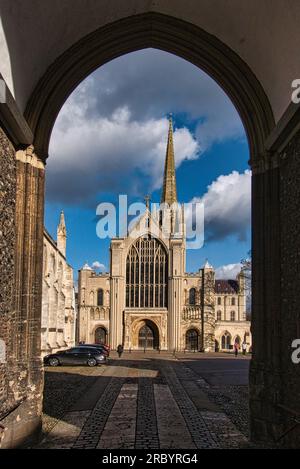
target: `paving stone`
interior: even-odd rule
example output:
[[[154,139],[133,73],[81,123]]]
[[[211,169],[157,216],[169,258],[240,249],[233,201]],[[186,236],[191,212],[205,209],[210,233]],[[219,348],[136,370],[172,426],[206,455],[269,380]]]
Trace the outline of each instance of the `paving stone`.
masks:
[[[135,449],[155,449],[159,448],[159,442],[156,417],[156,412],[152,380],[149,378],[140,377],[139,382],[137,408],[136,439],[135,444]]]
[[[104,391],[86,422],[78,438],[72,447],[78,449],[91,448],[96,448],[104,428],[107,420],[122,386],[124,381],[122,378],[111,378],[111,380]]]
[[[218,448],[219,446],[217,442],[213,437],[203,418],[201,416],[196,407],[180,383],[173,368],[169,365],[165,364],[162,369],[174,398],[185,420],[187,426],[192,437],[196,447],[200,449],[211,448]]]
[[[160,448],[163,449],[195,449],[195,445],[188,430],[184,419],[176,403],[168,386],[167,385],[155,384],[154,389],[158,429]]]
[[[88,411],[75,411],[73,412],[68,412],[64,415],[63,419],[58,422],[40,444],[37,448],[45,449],[49,448],[54,449],[67,449],[72,447],[88,417],[91,413]]]
[[[242,422],[248,422],[248,414],[243,410],[248,394],[242,393],[242,404],[238,401],[241,391],[239,386],[212,386],[186,364],[169,354],[150,354],[133,353],[127,354],[120,359],[111,360],[107,366],[94,369],[81,367],[71,370],[57,370],[49,372],[47,386],[54,376],[50,389],[67,385],[59,393],[62,397],[67,395],[66,403],[62,398],[56,408],[56,399],[50,400],[49,387],[46,391],[46,406],[52,410],[53,417],[46,416],[48,422],[52,419],[50,431],[38,447],[45,448],[98,448],[151,449],[238,448],[249,447],[247,435],[241,431]]]
[[[138,384],[124,384],[121,389],[104,429],[97,447],[100,448],[111,448],[109,449],[120,448],[133,449],[135,444],[136,414]]]

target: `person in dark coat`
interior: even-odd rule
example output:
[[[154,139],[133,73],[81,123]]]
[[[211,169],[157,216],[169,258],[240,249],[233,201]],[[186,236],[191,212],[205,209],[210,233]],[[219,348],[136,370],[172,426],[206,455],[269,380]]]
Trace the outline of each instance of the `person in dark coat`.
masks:
[[[123,345],[119,344],[117,348],[117,352],[119,356],[120,359],[122,355],[124,348],[123,350]]]

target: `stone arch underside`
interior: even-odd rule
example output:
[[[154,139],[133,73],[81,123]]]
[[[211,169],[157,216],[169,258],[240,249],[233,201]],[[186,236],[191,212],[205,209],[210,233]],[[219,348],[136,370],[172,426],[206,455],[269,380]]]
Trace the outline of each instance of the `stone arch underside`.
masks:
[[[34,134],[34,145],[36,153],[45,161],[48,156],[48,150],[51,133],[56,117],[67,98],[80,82],[97,68],[113,59],[128,53],[150,47],[163,50],[174,54],[189,61],[209,74],[224,90],[237,108],[245,127],[249,143],[252,162],[259,160],[262,156],[265,140],[274,126],[274,119],[270,104],[261,85],[246,63],[235,53],[219,40],[200,28],[182,20],[158,13],[151,12],[129,17],[104,26],[80,40],[60,56],[49,68],[36,87],[26,107],[25,114],[26,119]]]
[[[145,347],[150,348],[156,349],[160,348],[161,332],[159,325],[153,318],[149,319],[146,317],[142,318],[139,318],[135,320],[131,327],[131,332],[130,330],[131,338],[131,342],[132,348],[136,350],[145,348],[141,345],[140,340],[141,329],[146,326],[152,329],[153,335],[153,347]]]

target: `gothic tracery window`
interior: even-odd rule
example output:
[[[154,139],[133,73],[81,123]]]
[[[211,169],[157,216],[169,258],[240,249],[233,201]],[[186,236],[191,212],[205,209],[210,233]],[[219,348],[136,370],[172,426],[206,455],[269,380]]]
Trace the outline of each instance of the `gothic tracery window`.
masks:
[[[143,308],[167,307],[167,292],[168,270],[168,260],[166,251],[160,241],[150,236],[145,236],[137,239],[131,247],[128,254],[126,264],[126,307]]]
[[[221,340],[221,345],[222,349],[231,349],[231,335],[227,332],[225,332],[222,337]]]

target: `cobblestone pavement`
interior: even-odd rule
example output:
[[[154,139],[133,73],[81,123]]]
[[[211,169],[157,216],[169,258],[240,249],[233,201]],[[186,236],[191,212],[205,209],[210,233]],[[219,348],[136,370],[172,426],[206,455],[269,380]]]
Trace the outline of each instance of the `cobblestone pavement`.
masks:
[[[187,357],[182,358],[166,353],[137,353],[125,354],[119,359],[113,355],[108,364],[96,368],[80,367],[61,367],[53,369],[47,368],[45,380],[45,393],[43,426],[44,434],[37,448],[132,448],[153,449],[236,448],[248,447],[248,429],[247,394],[244,386],[226,383],[222,386],[213,386],[203,379],[197,368],[197,360],[203,359],[199,357],[190,362]]]

